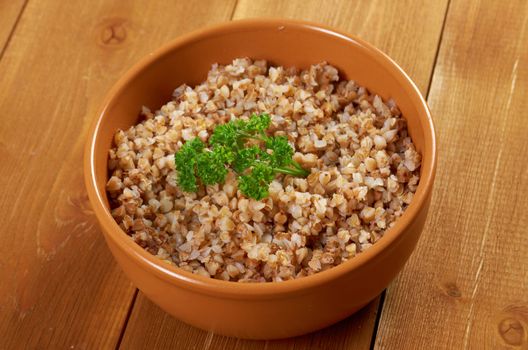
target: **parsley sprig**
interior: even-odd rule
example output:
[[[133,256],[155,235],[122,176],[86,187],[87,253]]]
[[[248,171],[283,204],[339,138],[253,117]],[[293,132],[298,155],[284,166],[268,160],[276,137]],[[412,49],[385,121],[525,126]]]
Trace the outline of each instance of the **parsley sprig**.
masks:
[[[269,185],[278,173],[299,177],[305,177],[310,173],[292,159],[294,151],[285,136],[267,136],[266,132],[272,120],[268,114],[263,113],[258,115],[254,114],[247,121],[239,119],[217,126],[209,140],[208,148],[198,137],[185,143],[175,155],[175,160],[178,184],[184,192],[196,192],[198,188],[198,178],[205,186],[225,182],[226,175],[231,168],[238,176],[238,187],[245,196],[259,200],[267,197]]]

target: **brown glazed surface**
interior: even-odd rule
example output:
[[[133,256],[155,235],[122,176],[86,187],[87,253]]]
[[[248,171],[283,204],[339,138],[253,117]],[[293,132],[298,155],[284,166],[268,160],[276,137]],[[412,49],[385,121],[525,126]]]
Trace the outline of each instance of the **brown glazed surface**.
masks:
[[[90,130],[85,152],[84,176],[89,197],[109,247],[120,266],[137,287],[164,310],[186,323],[221,334],[244,338],[265,339],[290,337],[316,330],[336,322],[352,314],[378,295],[400,271],[414,249],[424,224],[429,206],[436,165],[436,144],[432,120],[426,104],[413,82],[392,60],[369,44],[361,40],[319,25],[291,20],[254,19],[233,22],[209,28],[180,37],[148,56],[125,74],[108,94],[97,117]],[[406,119],[413,141],[422,155],[421,180],[413,200],[404,214],[379,242],[365,252],[334,268],[314,275],[286,282],[248,283],[229,282],[201,277],[168,265],[145,251],[128,237],[115,222],[109,211],[105,188],[107,177],[107,158],[113,135],[118,128],[127,128],[137,122],[138,113],[143,105],[156,109],[170,99],[173,89],[183,83],[194,85],[204,80],[212,63],[228,63],[234,58],[245,56],[267,60],[273,64],[302,68],[325,60],[338,68],[342,77],[354,80],[386,99],[393,97]]]

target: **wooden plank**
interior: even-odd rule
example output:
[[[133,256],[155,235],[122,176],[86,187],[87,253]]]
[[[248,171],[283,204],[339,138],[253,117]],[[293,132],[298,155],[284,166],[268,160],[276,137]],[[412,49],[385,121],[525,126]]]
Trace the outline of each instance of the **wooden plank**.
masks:
[[[251,341],[219,336],[187,325],[173,318],[151,302],[140,292],[136,302],[121,345],[121,349],[227,349],[231,350],[274,349],[320,349],[324,348],[341,349],[348,348],[355,349],[370,343],[371,337],[372,324],[376,316],[378,301],[373,302],[348,319],[324,330],[295,338],[273,341]]]
[[[26,1],[24,0],[10,0],[6,1],[0,1],[0,59],[10,36],[16,25],[17,21]]]
[[[424,93],[427,89],[446,8],[447,1],[426,1],[412,6],[408,3],[391,1],[363,2],[336,1],[326,2],[323,7],[319,1],[258,1],[240,0],[233,15],[235,19],[254,17],[271,17],[275,16],[310,20],[320,22],[360,36],[382,49],[394,58],[409,72]],[[280,341],[269,342],[247,341],[218,336],[191,328],[173,319],[147,300],[144,295],[140,292],[125,333],[122,345],[124,349],[151,348],[261,349],[311,349],[315,348],[348,349],[363,349],[369,347],[378,309],[379,298],[373,302],[361,312],[328,329],[302,337]],[[405,19],[394,14],[407,13]]]
[[[97,349],[114,347],[118,342],[135,289],[124,276],[114,262],[98,229],[84,190],[82,170],[82,155],[87,126],[92,120],[104,93],[130,65],[166,41],[180,34],[213,22],[229,19],[235,2],[203,1],[198,3],[153,1],[132,1],[111,3],[102,0],[88,1],[29,1],[0,65],[0,152],[2,163],[0,170],[0,186],[2,193],[0,204],[0,238],[0,345],[2,349],[31,348],[52,349]]]
[[[377,349],[419,349],[424,348],[469,349],[528,349],[528,191],[527,137],[528,125],[526,114],[528,107],[528,3],[524,1],[473,1],[453,0],[450,7],[429,99],[437,129],[440,151],[437,177],[429,219],[416,252],[400,277],[388,290],[380,324],[376,345]]]

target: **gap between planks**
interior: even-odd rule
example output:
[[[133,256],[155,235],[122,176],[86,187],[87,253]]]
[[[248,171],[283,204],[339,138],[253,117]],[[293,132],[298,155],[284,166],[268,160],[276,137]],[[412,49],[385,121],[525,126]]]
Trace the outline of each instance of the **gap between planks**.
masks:
[[[119,337],[115,347],[115,350],[120,349],[122,341],[124,337],[127,327],[129,321],[132,314],[133,309],[138,295],[140,291],[136,288],[135,290],[128,309],[127,312],[126,316],[124,320],[123,325],[120,331]]]
[[[383,306],[387,290],[385,288],[381,294],[379,302],[373,329],[372,331],[372,335],[370,344],[369,349],[372,350],[374,349],[374,346],[376,341],[377,331],[380,323],[381,315],[383,308]]]
[[[30,0],[25,0],[20,10],[9,34],[5,43],[0,51],[0,61],[1,61],[10,43],[15,31],[27,5],[29,1]]]
[[[440,49],[443,38],[444,33],[448,15],[449,15],[449,9],[451,4],[451,0],[448,0],[447,3],[443,21],[442,24],[439,38],[432,67],[427,90],[425,98],[427,102],[428,101],[430,92],[432,86],[432,82],[434,78]]]

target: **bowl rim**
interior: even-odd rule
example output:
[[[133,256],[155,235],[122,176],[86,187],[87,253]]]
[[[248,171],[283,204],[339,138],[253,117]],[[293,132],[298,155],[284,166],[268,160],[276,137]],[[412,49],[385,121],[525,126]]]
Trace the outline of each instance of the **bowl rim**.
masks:
[[[436,135],[430,111],[425,100],[416,85],[397,63],[380,50],[364,40],[322,24],[307,21],[271,18],[257,18],[232,21],[209,26],[178,37],[166,43],[146,56],[128,70],[114,85],[105,96],[104,101],[88,131],[84,155],[84,177],[89,199],[106,239],[110,239],[127,255],[140,267],[152,273],[159,278],[172,284],[205,294],[220,296],[227,298],[259,298],[283,296],[317,287],[340,277],[378,257],[394,244],[412,223],[430,196],[435,174],[437,159]],[[410,94],[415,94],[412,98],[425,115],[423,131],[425,140],[431,139],[425,148],[430,147],[430,153],[428,171],[423,168],[417,190],[410,205],[403,214],[378,242],[364,252],[345,262],[324,271],[297,279],[279,282],[242,283],[222,280],[200,276],[164,262],[142,248],[127,235],[114,220],[101,194],[97,189],[94,165],[95,158],[94,153],[102,120],[106,117],[106,112],[115,102],[114,97],[120,93],[134,77],[155,61],[179,47],[201,39],[243,30],[254,29],[279,30],[285,26],[301,30],[321,32],[356,44],[367,50],[374,60],[383,61],[392,74],[401,75],[406,84]]]

